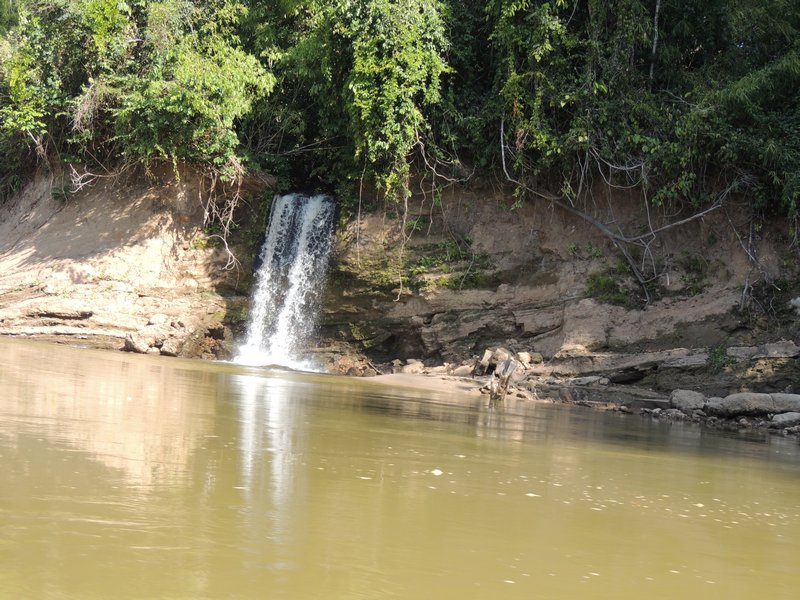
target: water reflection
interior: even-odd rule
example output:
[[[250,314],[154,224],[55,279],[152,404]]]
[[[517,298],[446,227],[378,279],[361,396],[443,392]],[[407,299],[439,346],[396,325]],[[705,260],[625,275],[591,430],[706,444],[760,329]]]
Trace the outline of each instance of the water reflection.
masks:
[[[250,375],[234,375],[230,377],[239,408],[240,449],[241,455],[241,486],[248,503],[248,515],[264,510],[259,496],[267,496],[271,501],[271,530],[264,533],[280,541],[291,525],[289,506],[291,502],[303,499],[298,496],[302,488],[296,482],[296,462],[303,454],[302,424],[305,417],[305,404],[297,393],[297,386],[290,386],[287,381],[278,378]]]
[[[78,353],[66,353],[53,360],[47,355],[47,350],[37,345],[9,344],[3,346],[2,359],[5,366],[2,372],[3,400],[0,433],[15,448],[26,438],[45,439],[87,454],[107,467],[119,472],[125,483],[143,489],[178,481],[184,476],[192,454],[212,428],[215,414],[213,378],[200,376],[195,372],[176,370],[164,364],[146,360],[129,362],[107,353],[91,353],[91,361]],[[30,377],[33,365],[36,369],[36,377]]]

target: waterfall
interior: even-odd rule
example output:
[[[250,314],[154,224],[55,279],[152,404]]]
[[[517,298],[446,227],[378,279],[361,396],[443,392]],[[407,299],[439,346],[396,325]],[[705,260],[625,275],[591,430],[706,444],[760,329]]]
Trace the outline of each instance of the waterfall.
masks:
[[[300,352],[313,331],[318,301],[322,291],[331,244],[335,217],[335,203],[332,197],[321,195],[288,194],[274,197],[266,236],[259,255],[261,264],[256,273],[255,291],[249,316],[246,340],[234,362],[252,366],[277,365],[308,370],[314,370],[309,360],[301,357]]]

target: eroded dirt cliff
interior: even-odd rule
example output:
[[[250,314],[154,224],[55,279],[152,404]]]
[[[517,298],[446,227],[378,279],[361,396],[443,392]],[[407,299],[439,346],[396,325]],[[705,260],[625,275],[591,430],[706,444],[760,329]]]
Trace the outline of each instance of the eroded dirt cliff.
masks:
[[[480,356],[488,348],[504,347],[511,351],[535,353],[564,376],[603,371],[578,366],[599,356],[624,356],[683,349],[684,353],[704,356],[701,370],[719,376],[735,362],[727,350],[782,340],[800,343],[800,317],[789,302],[800,294],[798,279],[800,249],[792,243],[788,222],[760,223],[755,234],[750,214],[733,205],[657,234],[639,260],[653,262],[657,275],[651,283],[652,301],[645,303],[640,288],[612,244],[596,227],[544,201],[518,204],[506,189],[450,189],[437,196],[415,195],[405,218],[392,207],[366,214],[340,231],[324,318],[327,338],[345,340],[359,348],[376,363],[417,358],[428,366],[449,363],[451,370]],[[600,192],[593,213],[625,230],[647,231],[684,218],[646,210],[636,193]],[[640,369],[632,379],[658,379],[647,369]],[[797,369],[796,357],[785,359],[791,369]],[[782,373],[774,381],[784,383],[791,374]],[[727,384],[735,388],[733,368]]]
[[[749,362],[740,359],[749,349],[783,341],[800,347],[800,313],[789,303],[800,296],[800,251],[787,222],[755,222],[734,204],[656,235],[638,260],[653,262],[652,302],[644,303],[640,289],[612,244],[596,227],[543,201],[517,203],[506,188],[449,188],[440,194],[415,194],[406,212],[393,204],[365,209],[339,228],[315,349],[336,373],[365,374],[395,369],[413,359],[447,374],[472,363],[491,347],[540,357],[537,374],[562,377],[605,376],[660,389],[678,382],[715,393],[747,388],[749,381],[782,392],[798,378],[798,357],[790,353]],[[263,184],[239,210],[240,229],[230,238],[239,261],[235,266],[204,225],[207,196],[204,179],[195,173],[166,172],[97,179],[95,185],[75,194],[61,194],[50,176],[41,176],[0,208],[0,333],[96,347],[185,356],[228,357],[246,316],[252,264],[271,191]],[[636,194],[599,191],[593,213],[623,229],[648,231],[682,216],[647,212]]]
[[[97,347],[186,356],[213,356],[224,350],[221,343],[224,333],[223,319],[228,305],[220,292],[236,287],[237,270],[225,268],[228,258],[223,250],[211,247],[204,225],[204,181],[196,173],[167,170],[153,174],[134,173],[110,178],[99,178],[93,186],[77,193],[64,193],[52,175],[40,175],[15,197],[0,206],[0,334]]]

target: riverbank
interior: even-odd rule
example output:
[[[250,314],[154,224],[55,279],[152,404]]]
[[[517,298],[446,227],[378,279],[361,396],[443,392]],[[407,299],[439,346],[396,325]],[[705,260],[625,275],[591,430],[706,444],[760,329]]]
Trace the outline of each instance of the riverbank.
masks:
[[[716,359],[699,350],[677,349],[665,352],[630,355],[593,355],[560,357],[546,363],[529,353],[512,354],[504,348],[487,349],[482,358],[465,364],[428,367],[418,360],[391,365],[395,373],[372,378],[376,382],[430,390],[437,393],[451,392],[485,394],[488,403],[493,380],[502,363],[509,362],[514,366],[505,398],[517,400],[555,402],[640,415],[668,421],[689,421],[720,429],[760,429],[783,434],[800,434],[800,391],[797,387],[800,377],[800,348],[790,340],[755,347],[728,348],[724,363],[715,367],[708,362]],[[692,390],[679,387],[692,384]]]
[[[373,208],[339,228],[315,347],[307,349],[332,373],[360,376],[394,372],[452,378],[441,385],[471,389],[492,366],[474,369],[488,350],[519,362],[510,393],[521,399],[547,399],[631,410],[671,410],[670,397],[674,389],[688,389],[713,399],[741,392],[800,394],[800,321],[797,246],[785,245],[777,224],[764,228],[752,247],[757,249],[760,283],[754,280],[754,268],[732,226],[716,215],[694,222],[682,233],[670,231],[669,244],[681,251],[663,249],[662,296],[645,305],[635,304],[635,288],[613,261],[613,253],[587,224],[545,211],[533,203],[513,209],[505,191],[466,189],[449,193],[434,204],[422,197],[411,198],[407,218],[426,227],[403,228],[390,207]],[[252,257],[256,254],[269,192],[260,187],[261,200],[244,201],[242,222],[250,224],[230,239],[238,263],[204,224],[204,182],[196,172],[168,172],[103,179],[76,194],[58,195],[51,176],[41,176],[0,208],[0,335],[141,353],[212,359],[229,357],[247,319]],[[602,276],[627,293],[627,305],[599,294],[593,286]]]

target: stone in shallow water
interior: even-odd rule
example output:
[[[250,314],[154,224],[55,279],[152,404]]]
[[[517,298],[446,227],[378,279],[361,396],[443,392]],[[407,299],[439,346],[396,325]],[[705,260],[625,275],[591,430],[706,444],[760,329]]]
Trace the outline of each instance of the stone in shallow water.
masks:
[[[178,339],[174,337],[170,337],[164,341],[162,345],[160,351],[161,355],[168,356],[178,356],[182,348],[182,343]]]
[[[785,428],[800,425],[800,412],[788,412],[774,415],[768,426],[774,428]]]
[[[150,346],[150,341],[144,336],[138,333],[131,333],[126,336],[124,344],[124,351],[146,354]]]

